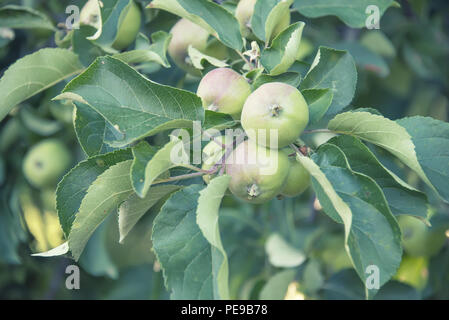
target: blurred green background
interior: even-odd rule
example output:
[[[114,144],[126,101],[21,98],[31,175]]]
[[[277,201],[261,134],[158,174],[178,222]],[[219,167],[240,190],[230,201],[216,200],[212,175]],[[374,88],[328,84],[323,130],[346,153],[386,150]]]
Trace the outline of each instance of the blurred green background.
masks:
[[[65,87],[63,83],[32,98],[15,110],[0,125],[0,299],[168,299],[169,295],[164,288],[162,275],[151,249],[151,225],[156,212],[149,212],[122,245],[118,243],[117,217],[113,215],[95,232],[78,264],[81,270],[81,290],[67,290],[65,269],[74,262],[65,257],[47,258],[31,257],[32,253],[46,251],[64,242],[55,209],[55,188],[36,189],[27,183],[22,172],[22,160],[32,146],[48,137],[60,139],[71,151],[73,166],[85,157],[78,144],[72,122],[72,106],[50,101]],[[449,2],[445,0],[410,0],[400,2],[402,8],[390,8],[382,18],[379,30],[351,29],[333,16],[310,20],[297,13],[292,13],[292,21],[305,21],[302,49],[302,59],[306,65],[311,63],[319,45],[349,50],[355,59],[358,69],[358,82],[356,96],[351,107],[366,107],[378,109],[384,115],[392,119],[415,115],[429,116],[448,122],[449,107]],[[232,298],[279,298],[267,280],[274,276],[290,285],[286,298],[299,299],[363,299],[363,286],[351,266],[343,246],[343,229],[322,213],[310,190],[299,198],[273,202],[262,206],[251,206],[226,197],[221,215],[222,235],[230,263]],[[395,280],[386,285],[377,298],[414,299],[449,299],[449,206],[432,196],[431,200],[432,228],[404,220],[401,224],[404,237],[405,255]],[[41,48],[57,46],[54,33],[37,29],[0,33],[0,75],[16,60]],[[307,261],[300,266],[299,276],[294,278],[270,265],[271,254],[265,245],[269,238],[273,242],[278,233],[290,244],[306,253]],[[184,76],[183,72],[175,67],[164,69],[150,63],[140,70],[154,81],[195,91],[198,81]],[[56,24],[66,21],[65,7],[72,4],[82,7],[85,1],[39,0],[1,1],[1,5],[12,4],[29,6],[44,12]],[[147,36],[158,30],[168,31],[178,18],[167,13],[146,10],[145,23],[141,31]],[[389,168],[416,187],[424,189],[417,177],[394,161],[386,154],[378,153],[379,157],[389,164]],[[330,136],[318,135],[309,143],[313,146],[324,142]],[[164,136],[153,137],[153,142],[163,144]],[[227,1],[231,8],[235,1]]]

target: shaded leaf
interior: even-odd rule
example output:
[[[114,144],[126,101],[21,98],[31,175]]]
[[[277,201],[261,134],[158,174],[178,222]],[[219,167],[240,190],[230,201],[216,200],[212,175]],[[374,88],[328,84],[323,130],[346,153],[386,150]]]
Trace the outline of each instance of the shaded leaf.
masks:
[[[0,8],[0,27],[5,27],[15,29],[45,29],[53,31],[56,30],[53,24],[49,19],[49,18],[42,13],[29,7],[13,5],[8,5]]]
[[[142,198],[145,198],[151,186],[161,174],[165,173],[170,169],[178,166],[182,164],[188,164],[189,158],[184,149],[183,142],[178,139],[175,139],[168,143],[162,148],[158,150],[154,153],[155,149],[147,144],[139,144],[133,151],[135,158],[132,169],[132,179],[133,187],[138,195]]]
[[[361,28],[365,27],[367,18],[373,13],[366,13],[368,7],[374,5],[378,7],[380,16],[394,3],[394,0],[359,0],[355,1],[351,0],[295,0],[294,7],[297,10],[302,14],[310,18],[314,18],[331,15],[337,16],[341,20],[349,26],[355,28]]]
[[[394,215],[403,214],[413,215],[427,221],[428,209],[427,198],[425,194],[418,191],[399,178],[380,163],[375,156],[361,141],[354,137],[348,136],[338,136],[328,141],[327,143],[333,144],[339,147],[344,153],[352,170],[362,173],[374,179],[381,188]]]
[[[64,177],[58,186],[56,195],[57,203],[57,209],[60,223],[66,236],[69,235],[72,225],[79,210],[82,201],[85,196],[90,185],[102,174],[112,166],[124,161],[132,159],[132,155],[131,150],[127,149],[107,154],[96,156],[88,159],[81,162],[66,175]]]
[[[418,174],[420,178],[435,190],[447,201],[449,201],[449,196],[447,186],[448,167],[445,161],[447,157],[447,148],[439,146],[447,144],[449,124],[431,118],[419,117],[415,117],[402,119],[395,122],[384,117],[366,112],[349,112],[338,115],[329,122],[328,128],[333,131],[339,133],[352,135],[385,149],[395,156]]]
[[[193,93],[155,83],[145,78],[135,70],[120,60],[110,57],[103,57],[97,59],[86,71],[70,82],[56,99],[69,99],[86,104],[98,113],[121,134],[106,141],[110,145],[114,147],[123,147],[135,141],[168,129],[184,127],[191,127],[193,121],[204,121],[204,111],[200,98]]]
[[[155,205],[157,204],[159,200],[176,191],[180,189],[180,186],[172,185],[164,185],[160,186],[156,186],[152,188],[150,193],[143,199],[135,194],[133,194],[120,206],[119,211],[119,220],[120,242],[122,242],[128,234],[142,217],[146,213]]]
[[[214,35],[227,46],[237,50],[241,50],[243,46],[243,40],[240,31],[239,23],[232,13],[216,3],[206,0],[198,0],[194,1],[188,0],[155,0],[150,3],[149,7],[162,9],[187,19],[199,25]]]
[[[331,89],[306,89],[301,92],[303,95],[309,107],[309,125],[314,124],[320,121],[326,113],[331,105],[333,98],[333,93]]]
[[[197,216],[197,203],[199,196],[199,191],[203,189],[203,185],[192,185],[173,194],[166,202],[154,222],[152,238],[154,250],[163,271],[167,289],[171,292],[171,299],[214,299],[213,273],[214,267],[212,263],[212,247],[203,235],[196,222]]]
[[[254,90],[266,83],[273,82],[282,82],[290,85],[294,87],[298,87],[301,81],[301,76],[299,73],[295,72],[286,72],[276,76],[272,76],[267,74],[262,74],[258,76],[257,76],[252,85],[253,89]]]
[[[308,89],[332,89],[333,97],[332,103],[327,112],[330,115],[337,113],[350,104],[354,96],[357,82],[357,72],[353,58],[348,52],[325,47],[320,47],[312,66],[303,80],[300,87],[301,91]]]
[[[197,223],[202,233],[212,247],[213,282],[214,296],[217,299],[229,299],[229,266],[226,252],[222,244],[219,225],[219,211],[222,200],[228,188],[231,177],[226,175],[212,179],[208,186],[199,192],[200,196],[198,200],[197,215]]]
[[[260,39],[266,42],[270,41],[273,35],[273,32],[279,24],[281,20],[286,19],[286,14],[289,14],[289,8],[293,1],[293,0],[266,0],[262,1],[257,1],[254,6],[254,12],[251,18],[251,28],[254,34]]]
[[[368,266],[375,265],[380,269],[380,287],[384,284],[395,274],[401,260],[402,250],[400,243],[401,239],[401,233],[397,222],[389,208],[384,195],[376,182],[367,176],[353,171],[349,167],[345,155],[338,147],[330,144],[323,144],[313,158],[316,164],[304,157],[299,158],[301,162],[312,175],[312,184],[319,200],[325,212],[334,220],[345,225],[345,238],[348,253],[360,278],[365,282],[369,274],[365,273]],[[375,293],[374,289],[369,291],[371,296]]]
[[[75,217],[68,238],[70,249],[75,260],[79,259],[89,239],[95,231],[106,218],[111,213],[117,209],[119,205],[129,197],[133,192],[130,176],[131,160],[127,160],[112,166],[105,171],[90,185]]]
[[[151,34],[152,43],[150,45],[147,38],[142,34],[140,34],[136,44],[136,49],[120,53],[113,55],[113,57],[119,59],[128,64],[136,64],[150,62],[155,62],[167,68],[171,67],[166,55],[167,53],[169,43],[173,35],[163,31],[158,31]],[[144,40],[139,41],[140,38]]]
[[[271,46],[262,51],[261,58],[261,62],[270,75],[278,75],[287,71],[298,58],[299,48],[302,36],[303,29],[305,25],[303,22],[298,22],[291,25],[280,33],[273,41]]]
[[[286,295],[289,284],[294,280],[296,274],[296,270],[285,270],[279,272],[270,278],[264,286],[261,291],[259,295],[259,299],[264,300],[283,300]]]
[[[66,49],[50,48],[45,48],[24,57],[18,60],[7,69],[0,80],[0,94],[2,97],[2,103],[0,106],[0,121],[7,116],[7,115],[15,106],[36,94],[43,91],[59,82],[80,72],[83,68],[77,56],[72,52]]]

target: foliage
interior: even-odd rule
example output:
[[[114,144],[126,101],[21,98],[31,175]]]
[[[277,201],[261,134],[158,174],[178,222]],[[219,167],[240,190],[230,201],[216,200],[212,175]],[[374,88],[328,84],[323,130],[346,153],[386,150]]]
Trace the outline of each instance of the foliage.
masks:
[[[81,9],[81,28],[71,29],[66,26],[68,1],[22,1],[2,1],[0,18],[0,298],[211,299],[449,299],[449,259],[449,66],[448,3],[444,1],[355,1],[256,0],[248,27],[252,31],[244,38],[235,11],[238,1],[180,0],[128,0],[78,1]],[[220,162],[206,168],[189,147],[205,147],[211,131],[241,130],[240,115],[219,113],[206,106],[197,88],[205,74],[216,68],[231,68],[250,84],[252,93],[268,83],[281,82],[295,88],[308,104],[308,127],[290,144],[292,156],[311,176],[311,188],[293,199],[281,196],[262,204],[247,203],[229,193],[232,176]],[[27,183],[21,166],[28,151],[47,137],[64,143],[71,152],[72,168],[62,175],[58,184],[39,189]],[[196,74],[186,74],[166,53],[173,38],[170,29],[182,17],[209,32],[208,51],[190,46],[182,53]],[[121,31],[121,15],[135,1],[141,13],[140,32],[129,47],[119,51],[113,45]],[[64,289],[65,267],[72,264],[81,266],[82,287],[78,292]],[[432,249],[412,250],[405,243],[415,228]],[[369,4],[379,7],[380,29],[368,30],[365,25]],[[219,156],[226,160],[239,142],[238,136],[229,144],[219,144]],[[425,227],[407,228],[401,221],[409,218]],[[378,270],[379,287],[369,285]],[[290,25],[278,31],[279,25],[288,20]],[[207,185],[203,180],[204,174],[212,178]]]

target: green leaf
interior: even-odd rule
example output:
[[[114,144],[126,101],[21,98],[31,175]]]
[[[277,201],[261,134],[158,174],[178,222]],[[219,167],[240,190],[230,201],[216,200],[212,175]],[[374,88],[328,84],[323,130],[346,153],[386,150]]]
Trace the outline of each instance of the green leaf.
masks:
[[[79,29],[74,29],[71,39],[72,47],[74,52],[78,55],[80,60],[85,67],[89,66],[98,56],[104,55],[104,51],[94,42],[87,38],[97,31],[94,27],[86,25],[81,25]]]
[[[158,203],[158,201],[170,194],[180,189],[180,186],[172,185],[164,185],[160,186],[156,186],[152,188],[150,193],[146,197],[142,199],[137,194],[133,194],[120,206],[119,211],[119,221],[120,243],[122,243],[126,237],[138,222],[152,207]]]
[[[330,115],[337,113],[350,104],[354,96],[357,82],[357,72],[354,60],[348,52],[325,47],[320,47],[313,64],[301,84],[300,90],[313,89],[331,89],[333,93],[333,98],[332,103],[327,112]]]
[[[400,263],[402,254],[400,229],[396,220],[390,210],[381,189],[374,180],[363,174],[352,171],[343,152],[334,145],[324,143],[313,157],[313,161],[304,157],[299,158],[301,162],[311,174],[313,187],[324,210],[331,218],[345,226],[346,247],[349,255],[359,276],[365,284],[368,275],[366,271],[368,266],[373,265],[379,267],[380,281],[380,286],[386,283],[395,273]],[[371,296],[375,290],[369,290]]]
[[[338,115],[329,122],[328,128],[333,131],[338,133],[351,135],[376,145],[388,151],[399,159],[419,175],[419,177],[436,191],[448,202],[449,196],[447,192],[447,181],[444,177],[448,175],[448,167],[444,160],[447,156],[444,148],[434,146],[447,143],[448,137],[447,124],[431,118],[417,117],[403,119],[396,122],[386,118],[366,112],[349,112]],[[429,144],[429,140],[435,144]],[[434,150],[430,151],[433,146]]]
[[[80,208],[81,203],[86,194],[88,189],[97,178],[112,166],[124,161],[132,159],[132,155],[131,150],[127,149],[107,154],[96,156],[81,162],[66,175],[59,184],[56,192],[57,204],[57,209],[60,223],[66,236],[68,236],[72,227],[73,222]]]
[[[20,213],[20,209],[14,210],[13,206],[17,205],[19,193],[21,192],[19,188],[13,188],[10,183],[9,185],[2,186],[0,196],[0,262],[10,264],[20,264],[21,260],[18,251],[20,243],[25,242],[28,235],[23,228]]]
[[[200,98],[193,93],[155,83],[145,78],[135,70],[120,60],[110,57],[103,57],[97,59],[87,70],[70,82],[56,99],[69,99],[86,104],[98,113],[121,134],[105,142],[114,147],[123,147],[133,142],[162,131],[175,128],[192,127],[193,121],[204,121],[204,111]]]
[[[79,142],[83,150],[89,157],[114,151],[116,148],[111,147],[107,144],[105,142],[109,137],[119,135],[110,123],[106,122],[102,116],[90,107],[80,102],[74,102],[76,108],[74,124],[74,128]]]
[[[343,42],[336,45],[336,49],[348,50],[353,57],[357,65],[361,68],[367,71],[374,73],[380,77],[387,77],[390,72],[389,66],[384,58],[378,54],[356,42]]]
[[[364,300],[364,286],[360,282],[356,272],[352,269],[343,269],[337,273],[333,274],[325,283],[323,287],[323,298],[327,300]]]
[[[323,274],[321,272],[320,267],[320,263],[314,259],[310,259],[304,269],[302,276],[301,289],[306,295],[315,295],[318,290],[323,286],[324,280]]]
[[[200,196],[198,200],[197,215],[197,223],[203,235],[211,245],[212,249],[213,281],[214,297],[218,299],[229,299],[229,267],[226,252],[221,241],[219,225],[219,211],[221,202],[228,188],[231,177],[226,175],[212,179],[208,186],[199,192]]]
[[[32,254],[31,256],[38,257],[53,257],[57,256],[66,255],[69,251],[69,247],[68,242],[65,242],[63,243],[57,247],[45,252]]]
[[[361,44],[372,51],[384,57],[390,58],[394,58],[396,55],[396,49],[391,41],[382,31],[378,30],[369,30],[363,34],[360,40]]]
[[[79,265],[88,273],[94,276],[107,276],[112,279],[117,279],[119,275],[118,268],[112,260],[107,247],[107,241],[109,240],[108,233],[108,226],[107,221],[98,227],[90,238],[78,262]]]
[[[126,9],[128,5],[131,5],[131,0],[103,0],[101,10],[101,27],[95,35],[89,38],[91,39],[105,50],[111,51],[110,47],[111,47],[117,37],[120,14]]]
[[[189,20],[201,26],[215,36],[227,46],[240,51],[243,46],[243,41],[238,21],[231,13],[223,7],[211,1],[205,0],[198,0],[194,1],[188,0],[155,0],[150,3],[149,7],[165,10]]]
[[[418,161],[428,179],[438,192],[442,198],[449,202],[449,124],[432,118],[415,116],[417,117],[406,118],[398,120],[397,123],[406,129],[410,135],[415,148]]]
[[[167,68],[171,67],[166,55],[172,35],[166,32],[162,31],[158,31],[151,34],[152,43],[150,46],[148,39],[144,35],[140,34],[136,44],[136,49],[120,53],[113,55],[113,57],[119,59],[128,64],[135,64],[151,62],[155,62]],[[143,41],[139,41],[140,38],[143,38]]]
[[[188,49],[188,54],[191,60],[193,65],[196,69],[203,70],[204,70],[206,63],[208,63],[213,66],[218,67],[226,67],[229,65],[225,62],[210,56],[204,54],[190,45]]]
[[[199,191],[203,189],[203,185],[192,185],[173,194],[166,202],[154,222],[152,237],[154,250],[163,271],[167,289],[171,292],[171,299],[214,299],[214,267],[212,257],[213,248],[204,236],[196,222],[197,218],[197,203],[199,196]]]
[[[254,12],[251,19],[251,28],[254,34],[260,39],[268,43],[272,39],[273,32],[278,25],[282,19],[286,19],[286,14],[289,14],[289,8],[293,1],[293,0],[264,0],[256,2],[254,8]]]
[[[148,145],[140,144],[132,150],[135,158],[132,169],[132,181],[134,189],[141,198],[145,198],[153,182],[162,174],[166,172],[170,169],[188,163],[189,158],[184,148],[183,142],[178,139],[174,139],[168,143],[161,149],[154,153],[155,150]]]
[[[134,156],[133,164],[131,170],[131,177],[134,190],[137,194],[141,194],[144,187],[145,170],[149,162],[157,152],[157,148],[152,146],[145,141],[141,141],[141,142],[132,148],[133,158]]]
[[[309,107],[309,125],[315,124],[321,120],[328,110],[331,105],[333,98],[333,93],[331,89],[306,89],[301,92],[303,95]]]
[[[416,289],[409,285],[401,282],[395,281],[389,281],[378,293],[374,299],[377,300],[420,300],[420,293]]]
[[[52,22],[45,15],[38,11],[28,7],[22,6],[12,5],[8,5],[0,8],[0,28],[5,27],[15,29],[45,29],[49,30],[54,31],[56,30]]]
[[[350,0],[295,0],[293,7],[302,14],[310,18],[314,18],[331,15],[337,16],[341,20],[349,26],[355,28],[362,28],[366,26],[366,21],[371,13],[366,13],[367,8],[371,5],[376,5],[379,9],[380,16],[382,16],[386,10],[394,3],[394,0],[356,0],[358,1]]]
[[[218,112],[215,112],[210,110],[206,110],[205,113],[205,120],[203,125],[203,129],[206,130],[212,129],[221,130],[232,127],[237,123],[230,115]]]
[[[131,160],[127,160],[110,167],[105,171],[90,185],[77,213],[68,237],[69,245],[70,249],[75,260],[78,260],[92,234],[111,212],[117,210],[118,206],[124,201],[134,192],[131,184],[130,173],[132,162]]]
[[[295,278],[296,274],[296,270],[285,270],[279,272],[269,279],[262,289],[259,295],[259,300],[283,300],[285,297],[287,292],[288,286],[292,283]]]
[[[292,267],[296,267],[300,265],[304,262],[306,258],[304,252],[294,247],[285,241],[283,237],[276,233],[271,235],[270,235],[266,242],[265,246],[265,250],[267,254],[269,260],[272,265],[276,267],[283,267],[287,268]]]
[[[2,96],[2,103],[0,107],[0,121],[4,119],[7,115],[15,106],[36,94],[39,93],[63,80],[72,76],[82,71],[82,66],[77,56],[72,52],[68,50],[55,48],[45,48],[24,57],[18,60],[7,69],[0,80],[0,96]]]
[[[254,90],[266,83],[275,82],[282,82],[290,85],[296,87],[298,87],[301,81],[301,76],[299,73],[295,72],[286,72],[279,75],[275,76],[264,74],[257,76],[252,85],[253,89]]]
[[[299,48],[302,36],[303,29],[305,25],[303,22],[298,22],[291,25],[280,33],[273,41],[271,46],[263,51],[261,55],[261,62],[270,75],[278,75],[287,71],[298,58]]]
[[[50,136],[56,133],[62,129],[62,124],[57,121],[48,119],[43,117],[38,114],[37,110],[28,106],[24,106],[20,111],[20,118],[24,126],[31,131],[39,135],[44,136]]]
[[[348,136],[339,136],[331,139],[327,142],[340,148],[344,153],[352,170],[366,175],[374,179],[381,188],[393,213],[397,215],[402,214],[412,215],[420,218],[423,220],[427,220],[429,210],[426,195],[416,190],[386,168],[381,163],[369,149],[361,141],[354,137]]]

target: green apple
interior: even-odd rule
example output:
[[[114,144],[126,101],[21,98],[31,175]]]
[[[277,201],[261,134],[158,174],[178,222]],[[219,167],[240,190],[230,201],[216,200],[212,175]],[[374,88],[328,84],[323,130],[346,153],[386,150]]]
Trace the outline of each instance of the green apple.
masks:
[[[287,179],[284,187],[282,190],[281,195],[289,197],[295,197],[303,193],[310,185],[310,175],[308,171],[304,167],[295,157],[290,157],[290,167]],[[288,149],[282,151],[288,155],[293,152],[289,147]]]
[[[255,140],[259,145],[272,148],[282,148],[294,142],[300,135],[308,124],[309,118],[308,106],[302,94],[294,87],[285,83],[275,82],[263,84],[251,94],[246,101],[242,110],[241,121],[243,127],[250,138]],[[271,135],[277,133],[277,141],[272,140]]]
[[[200,71],[193,66],[188,53],[188,49],[191,44],[196,49],[204,53],[208,44],[209,32],[196,24],[186,19],[180,19],[172,28],[170,32],[173,35],[169,45],[168,50],[169,55],[177,66],[186,72],[192,75],[199,76],[201,75]]]
[[[266,202],[277,196],[281,191],[286,181],[290,166],[288,156],[283,152],[272,149],[267,149],[256,144],[252,140],[247,140],[237,146],[231,155],[226,161],[226,173],[232,177],[229,186],[230,191],[237,197],[252,203],[258,204]]]
[[[131,1],[126,8],[124,8],[120,15],[118,23],[118,32],[112,47],[117,50],[122,50],[128,47],[136,38],[140,29],[141,21],[141,13],[138,5],[133,1]]]
[[[71,153],[61,141],[56,139],[46,139],[34,146],[27,154],[23,163],[23,171],[26,178],[30,184],[37,188],[42,188],[54,186],[69,167],[71,163]]]
[[[251,87],[243,76],[229,68],[218,68],[211,71],[204,76],[200,82],[197,92],[197,94],[202,100],[203,106],[205,109],[228,114],[235,118],[239,118],[244,104],[246,100],[251,93]]]
[[[251,40],[255,40],[256,38],[252,31],[251,25],[251,21],[254,11],[255,5],[258,0],[240,0],[236,8],[235,16],[239,23],[241,32],[244,38],[247,38]],[[275,37],[282,31],[290,25],[291,18],[289,8],[285,8],[284,11],[279,14],[280,19],[278,19],[275,23],[271,37],[267,41],[271,40]]]
[[[409,216],[400,216],[398,220],[402,233],[402,241],[404,249],[410,256],[419,257],[431,257],[437,254],[441,250],[447,239],[443,230],[430,228],[426,226],[423,222],[416,218]]]
[[[226,136],[217,137],[214,141],[210,141],[203,149],[202,162],[203,160],[202,170],[209,170],[213,168],[215,164],[221,160],[225,153],[225,148],[222,144],[227,145],[227,142],[231,143],[233,139],[227,139]],[[209,184],[210,180],[216,175],[207,174],[202,177],[206,184]]]
[[[249,39],[254,40],[254,36],[251,29],[251,19],[254,11],[254,7],[257,0],[240,0],[236,8],[235,15],[240,25],[240,29],[243,37]]]

